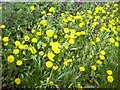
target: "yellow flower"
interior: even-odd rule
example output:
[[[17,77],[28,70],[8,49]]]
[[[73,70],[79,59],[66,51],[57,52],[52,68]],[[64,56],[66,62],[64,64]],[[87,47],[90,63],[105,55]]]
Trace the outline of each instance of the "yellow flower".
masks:
[[[70,36],[66,34],[65,34],[64,38],[68,38]]]
[[[38,39],[37,41],[37,38],[32,38],[32,40],[31,40],[33,43],[37,43]]]
[[[112,70],[107,70],[107,74],[109,75],[112,75]]]
[[[58,36],[56,35],[54,35],[54,37],[56,40]]]
[[[68,33],[69,31],[69,29],[68,28],[64,28],[64,33]]]
[[[43,11],[42,10],[41,14],[45,14],[47,12]]]
[[[115,41],[115,39],[114,38],[110,38],[109,41],[109,42],[114,43]]]
[[[21,44],[17,47],[22,50],[23,48],[24,50],[24,45]]]
[[[21,60],[17,60],[16,65],[21,66],[22,65],[22,61]]]
[[[19,49],[14,49],[13,52],[13,54],[18,54],[19,53]]]
[[[20,41],[15,41],[14,44],[15,42],[15,46],[19,46],[21,44]]]
[[[8,42],[7,42],[3,45],[7,46],[8,44]]]
[[[26,43],[24,46],[25,51],[26,50],[28,49],[28,45]]]
[[[6,26],[5,25],[1,25],[0,28],[4,29]]]
[[[73,60],[72,59],[68,59],[67,62],[73,62]]]
[[[100,53],[101,55],[105,55],[106,54],[104,50],[101,50]]]
[[[85,24],[83,22],[79,24],[80,25],[78,26],[82,28]]]
[[[70,44],[74,44],[75,43],[73,39],[70,39],[69,42]]]
[[[36,35],[41,36],[42,33],[40,31],[35,33],[38,34]]]
[[[16,78],[15,81],[15,83],[19,85],[21,82],[20,78]]]
[[[55,55],[54,56],[53,52],[49,52],[47,56],[48,56],[49,60],[54,61],[53,59]]]
[[[42,46],[45,47],[48,45],[45,43],[44,42]]]
[[[94,64],[93,66],[92,64],[91,69],[95,71],[96,70],[96,66]]]
[[[105,57],[103,55],[99,55],[99,57],[101,60],[105,60]]]
[[[60,53],[60,48],[59,50],[58,46],[54,45],[53,44],[52,49],[54,52],[55,53],[57,54]]]
[[[30,8],[31,12],[35,10],[35,7],[34,6],[30,6]]]
[[[46,63],[46,67],[49,68],[50,68],[54,65],[53,64],[51,61],[47,61]]]
[[[82,86],[79,82],[77,85],[78,90],[79,89],[80,90],[82,90],[83,87]]]
[[[113,76],[107,76],[107,79],[109,83],[112,83],[114,79],[113,80]]]
[[[87,10],[88,14],[92,14],[92,11],[91,10]]]
[[[81,70],[79,71],[85,71],[85,69],[82,65],[79,69]]]
[[[68,45],[67,46],[66,44],[65,49],[68,49]]]
[[[97,37],[96,40],[96,42],[100,42],[100,38]]]
[[[31,32],[34,33],[36,32],[36,30],[32,28]]]
[[[48,37],[52,37],[54,33],[54,31],[52,30],[48,30],[47,29],[46,34]]]
[[[119,47],[119,42],[116,42],[114,43],[116,47]]]
[[[81,35],[85,35],[85,31],[81,31],[80,34]]]
[[[40,56],[43,56],[44,54],[43,50],[42,52],[41,50],[39,53]]]
[[[49,83],[50,84],[52,84],[50,85],[54,84],[51,80]]]
[[[49,12],[55,12],[55,8],[53,7],[52,6],[49,10]]]
[[[7,57],[7,61],[11,63],[14,62],[14,56],[12,55],[10,55]]]
[[[66,59],[63,64],[66,66],[70,65],[69,64]]]
[[[94,41],[91,41],[92,46],[93,45],[96,45]]]
[[[4,42],[8,42],[9,41],[9,37],[4,37],[3,40]]]
[[[2,10],[2,6],[0,6],[0,10]]]
[[[38,53],[37,52],[37,51],[34,47],[30,47],[30,50],[32,54]]]
[[[46,26],[47,26],[47,21],[45,20],[41,20],[40,23],[41,25]]]
[[[102,63],[102,61],[98,60],[97,59],[96,63],[101,65]]]
[[[29,41],[30,39],[30,37],[26,35],[24,37],[25,41]]]
[[[53,66],[53,70],[57,70],[58,68],[58,66]]]

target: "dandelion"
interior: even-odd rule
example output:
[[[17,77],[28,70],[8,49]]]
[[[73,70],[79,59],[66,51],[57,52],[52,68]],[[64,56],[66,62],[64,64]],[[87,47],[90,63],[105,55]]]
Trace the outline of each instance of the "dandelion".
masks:
[[[115,39],[114,38],[110,38],[109,41],[109,42],[114,43],[115,41]]]
[[[26,43],[24,46],[25,51],[26,50],[28,49],[28,45]]]
[[[24,45],[21,44],[17,47],[22,50],[23,48],[24,50]]]
[[[27,35],[25,35],[24,38],[25,41],[29,41],[30,39],[31,38]]]
[[[19,54],[19,49],[14,49],[13,52],[13,54]]]
[[[40,56],[43,56],[44,54],[43,50],[42,52],[41,50],[39,53]]]
[[[64,38],[68,38],[70,36],[66,34],[65,34]]]
[[[69,31],[69,29],[68,28],[64,28],[64,33],[68,33]]]
[[[79,71],[85,71],[85,69],[82,65],[79,69],[81,70]]]
[[[38,34],[36,35],[41,36],[42,33],[40,31],[35,33]]]
[[[70,44],[74,44],[75,43],[73,39],[70,39],[69,42]]]
[[[35,33],[36,31],[36,30],[32,28],[31,33]]]
[[[20,78],[16,78],[15,81],[15,82],[18,86],[21,82]]]
[[[54,33],[54,31],[52,30],[48,30],[47,29],[46,34],[48,37],[52,37]]]
[[[43,11],[42,10],[41,14],[45,14],[47,12]]]
[[[107,76],[107,79],[109,83],[112,83],[114,79],[113,80],[113,76]]]
[[[91,69],[95,71],[96,70],[96,66],[94,64],[93,66],[92,64]]]
[[[66,44],[65,49],[68,49],[70,47],[67,45]]]
[[[46,67],[49,68],[50,68],[54,65],[53,64],[51,61],[47,61],[46,63]]]
[[[67,61],[67,60],[62,63],[66,66],[70,65],[69,64]]]
[[[112,75],[112,70],[107,70],[107,74],[109,75]]]
[[[79,89],[80,90],[82,90],[83,87],[82,86],[79,82],[77,85],[78,90]]]
[[[53,66],[53,70],[57,70],[58,68],[58,66]]]
[[[85,35],[85,31],[81,31],[80,34],[81,35]]]
[[[51,85],[55,84],[51,81],[48,83]]]
[[[47,26],[47,21],[45,20],[41,20],[40,23],[41,25],[46,26]]]
[[[103,50],[101,50],[100,53],[101,55],[105,55],[105,51]]]
[[[21,60],[17,60],[16,65],[21,66],[22,65],[22,61]]]
[[[56,35],[54,35],[54,39],[57,39],[58,36]]]
[[[11,63],[14,62],[14,58],[15,59],[13,55],[9,55],[7,58],[7,61]]]
[[[38,52],[37,51],[34,47],[30,47],[30,49],[29,49],[33,55],[34,54]]]
[[[38,39],[37,41],[37,38],[32,38],[32,40],[31,40],[33,43],[37,43]]]
[[[4,42],[8,42],[9,41],[9,37],[4,37],[3,40]]]
[[[101,65],[102,63],[102,61],[98,60],[97,59],[96,63]]]

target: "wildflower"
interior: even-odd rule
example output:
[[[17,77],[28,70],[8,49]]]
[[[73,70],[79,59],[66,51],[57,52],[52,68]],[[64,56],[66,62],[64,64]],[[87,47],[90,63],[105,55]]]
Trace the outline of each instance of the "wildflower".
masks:
[[[24,50],[24,45],[21,44],[17,47],[22,50],[23,48]]]
[[[6,26],[5,25],[1,25],[0,28],[4,29]]]
[[[80,34],[81,35],[85,35],[85,31],[81,31]]]
[[[101,55],[105,55],[105,51],[103,50],[101,50],[100,53]]]
[[[11,63],[14,62],[14,58],[15,59],[13,55],[9,55],[7,58],[7,61]]]
[[[4,42],[8,42],[9,41],[9,37],[4,37],[3,40]]]
[[[37,51],[34,47],[30,47],[30,50],[32,54],[38,53],[37,52]]]
[[[66,34],[65,34],[64,38],[68,38],[70,36]]]
[[[114,38],[110,38],[109,41],[109,42],[114,43],[115,41],[115,39]]]
[[[54,67],[51,69],[56,70],[58,69],[58,66],[52,66]]]
[[[28,49],[28,45],[26,43],[24,46],[25,51],[26,50]]]
[[[49,83],[50,85],[54,84],[51,80]]]
[[[68,45],[67,46],[66,44],[65,49],[68,49]]]
[[[100,38],[97,37],[96,40],[96,42],[100,42]]]
[[[18,66],[22,65],[22,61],[21,60],[17,60],[16,65],[18,65]]]
[[[80,90],[82,90],[82,86],[79,82],[77,85],[77,88]]]
[[[39,53],[40,56],[43,56],[44,54],[43,50],[42,52],[41,50]]]
[[[40,31],[35,33],[38,34],[36,35],[41,36],[42,33]]]
[[[69,29],[68,28],[64,28],[64,33],[68,33],[69,31]]]
[[[55,8],[53,7],[52,6],[49,10],[49,12],[55,12]]]
[[[105,57],[103,55],[99,55],[99,57],[101,60],[105,60]]]
[[[107,79],[109,83],[112,83],[114,79],[113,80],[113,76],[107,76]]]
[[[102,63],[102,61],[98,60],[97,59],[96,63],[101,65]]]
[[[33,43],[37,43],[38,39],[37,41],[37,38],[32,38],[32,40],[31,40]]]
[[[92,46],[93,45],[96,45],[94,41],[91,41]]]
[[[82,28],[84,25],[83,21],[82,23],[78,24],[80,25],[78,26]]]
[[[109,75],[112,75],[112,70],[107,70],[107,74]]]
[[[14,42],[15,46],[19,46],[21,44],[20,41],[16,41]]]
[[[79,69],[81,70],[79,71],[85,71],[85,69],[82,65]]]
[[[74,44],[75,43],[73,39],[70,39],[69,42],[70,44]]]
[[[36,30],[32,28],[31,32],[34,33],[36,32]]]
[[[30,8],[31,12],[35,10],[35,7],[34,6],[30,6]]]
[[[49,68],[50,68],[54,65],[53,64],[51,61],[47,61],[46,63],[46,67]]]
[[[53,44],[52,49],[54,52],[55,53],[57,54],[60,53],[60,48],[59,50],[58,46],[54,45]]]
[[[7,46],[8,44],[8,42],[7,42],[3,45]]]
[[[69,64],[66,59],[63,64],[66,66],[70,65]]]
[[[16,78],[15,81],[15,83],[19,85],[21,82],[20,78]]]
[[[94,64],[93,66],[92,64],[91,69],[95,71],[96,70],[96,66]]]
[[[24,36],[25,41],[29,41],[30,39],[31,38],[27,35]]]
[[[2,6],[0,6],[0,10],[2,10]]]
[[[49,52],[47,56],[48,56],[49,60],[54,61],[53,59],[55,55],[54,56],[53,52]]]
[[[42,10],[41,14],[45,14],[47,12],[43,11]]]
[[[41,20],[40,23],[41,25],[46,26],[47,26],[47,21],[45,20]]]
[[[45,47],[48,45],[45,43],[44,42],[42,46]]]
[[[116,47],[119,47],[119,42],[116,42],[114,43]]]
[[[54,35],[54,37],[56,40],[58,36],[56,35]]]
[[[18,54],[19,53],[19,49],[14,49],[13,52],[13,54]]]
[[[54,31],[52,30],[48,30],[47,29],[46,34],[48,37],[52,37],[54,33]]]

